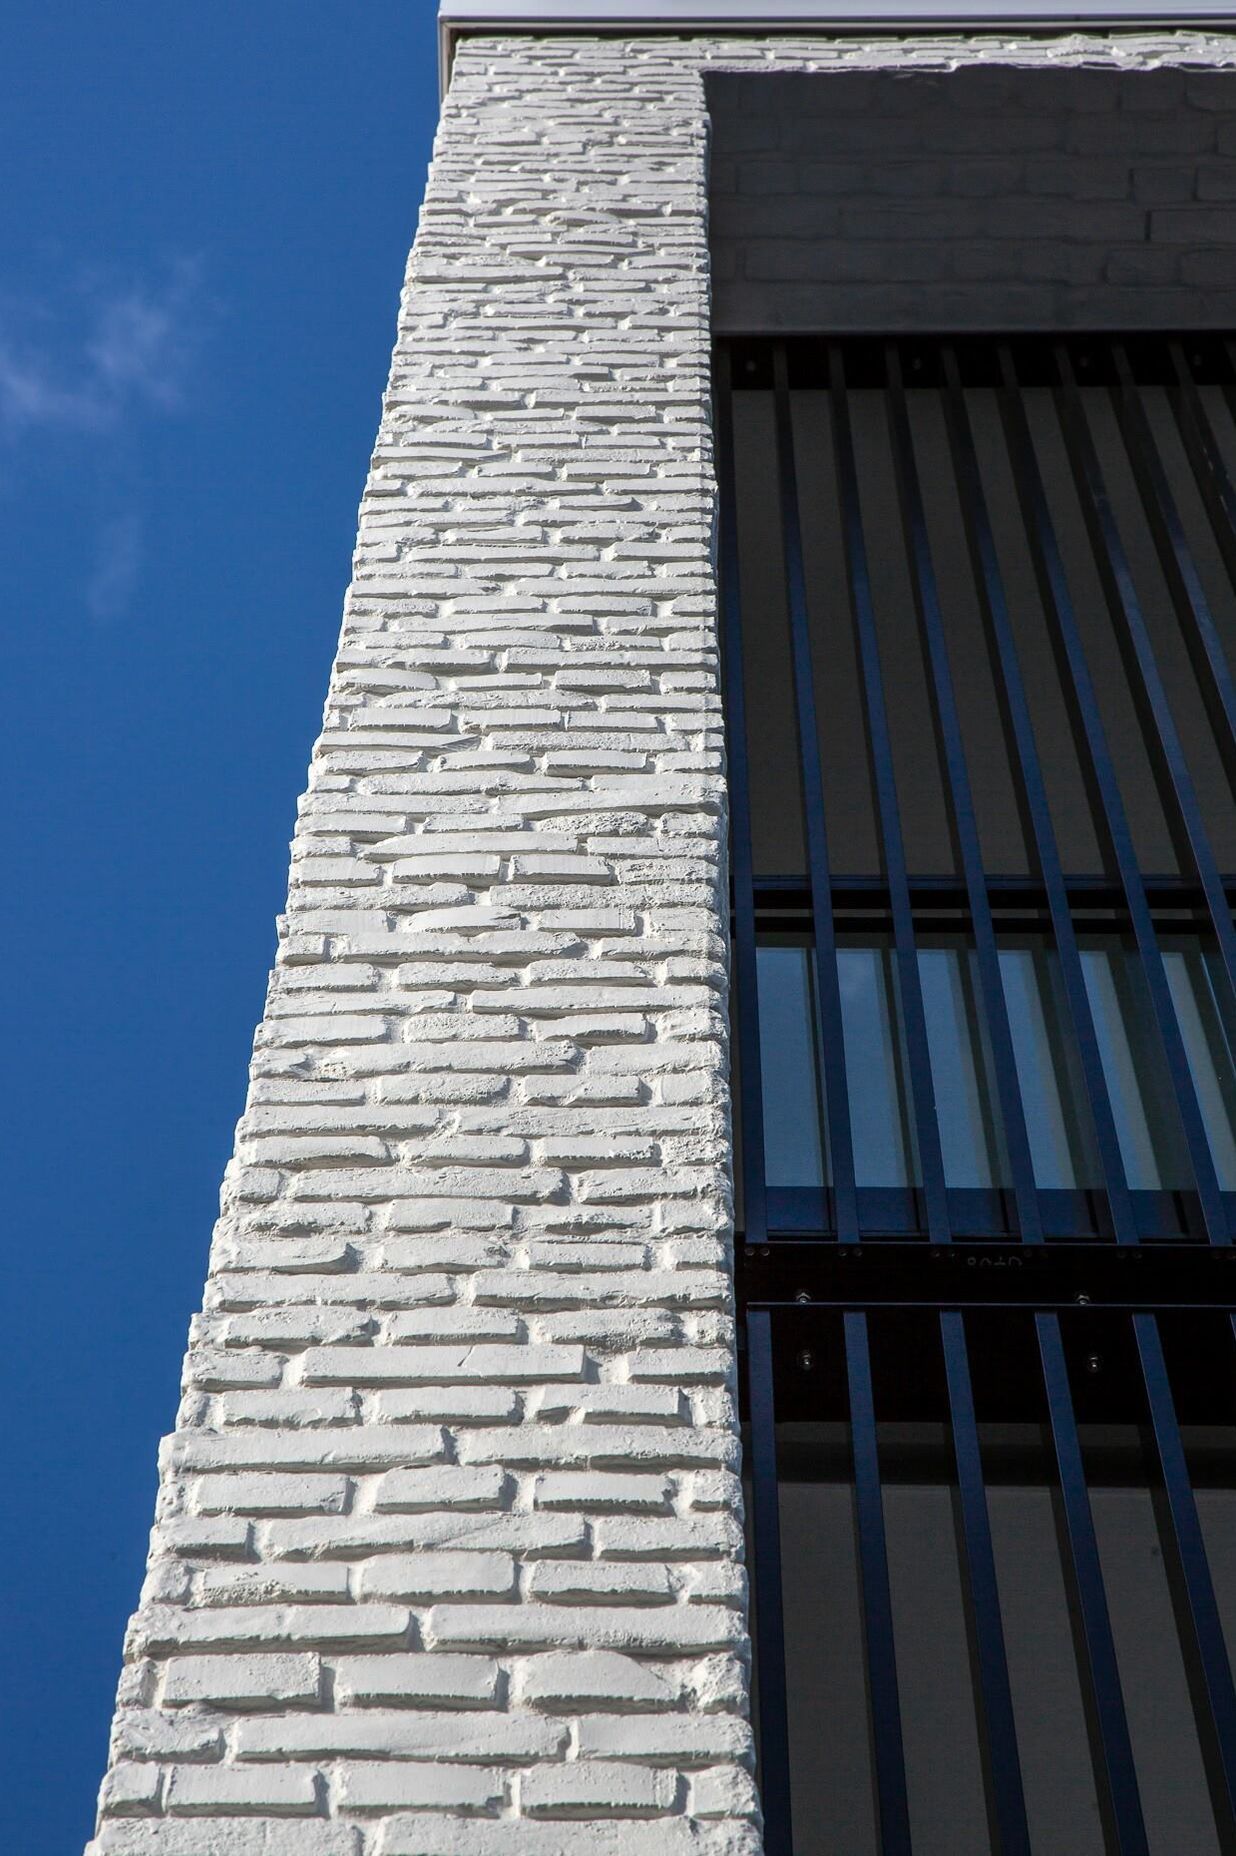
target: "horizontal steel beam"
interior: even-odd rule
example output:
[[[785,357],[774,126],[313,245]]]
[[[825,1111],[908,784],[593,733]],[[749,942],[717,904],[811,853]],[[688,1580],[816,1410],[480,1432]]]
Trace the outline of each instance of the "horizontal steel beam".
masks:
[[[1032,1307],[1041,1309],[1086,1306],[1133,1309],[1190,1308],[1236,1309],[1236,1249],[1194,1244],[1124,1246],[1090,1243],[1051,1243],[1036,1245],[878,1241],[854,1244],[798,1239],[738,1247],[737,1269],[740,1303],[746,1306]]]

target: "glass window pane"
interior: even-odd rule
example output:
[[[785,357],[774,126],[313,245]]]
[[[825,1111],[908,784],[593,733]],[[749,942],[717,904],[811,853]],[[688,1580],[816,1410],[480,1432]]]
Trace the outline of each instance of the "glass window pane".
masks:
[[[824,1180],[820,1110],[814,1048],[814,995],[811,948],[788,943],[758,946],[757,967],[766,1181],[770,1187],[820,1187]]]
[[[998,1130],[994,1120],[992,1094],[985,1065],[972,958],[969,950],[955,946],[919,949],[918,961],[945,1178],[950,1188],[989,1189],[1001,1185],[1004,1175]]]
[[[1003,946],[998,958],[1036,1187],[1042,1190],[1073,1190],[1091,1188],[1099,1183],[1098,1161],[1084,1100],[1055,953],[1043,945]]]
[[[1114,940],[1082,948],[1082,969],[1128,1182],[1132,1190],[1177,1190],[1190,1184],[1188,1163],[1137,954]],[[1000,951],[1001,974],[1036,1185],[1043,1190],[1078,1190],[1099,1184],[1099,1168],[1054,954],[1043,945],[1005,946]],[[919,968],[946,1182],[952,1188],[990,1190],[1009,1183],[971,948],[934,946],[919,948]],[[843,1030],[858,1186],[865,1188],[907,1188],[918,1176],[892,951],[887,946],[850,944],[837,949]],[[819,1188],[828,1176],[820,1087],[816,1070],[814,973],[811,947],[786,941],[757,949],[767,1182],[772,1187]],[[1236,1192],[1236,1068],[1205,955],[1195,940],[1165,948],[1165,966],[1221,1187]]]
[[[1226,1191],[1236,1190],[1236,1141],[1233,1135],[1236,1083],[1230,1046],[1226,1035],[1207,958],[1197,940],[1166,947],[1162,957],[1220,1187]]]
[[[1081,958],[1098,1047],[1113,1112],[1128,1184],[1133,1190],[1177,1190],[1189,1184],[1188,1165],[1176,1112],[1167,1092],[1166,1078],[1139,958],[1133,950],[1113,941],[1083,948]]]
[[[912,1142],[905,1112],[904,1066],[896,1013],[890,951],[885,947],[848,945],[837,950],[847,1078],[853,1136],[856,1183],[861,1188],[898,1188],[915,1184]]]

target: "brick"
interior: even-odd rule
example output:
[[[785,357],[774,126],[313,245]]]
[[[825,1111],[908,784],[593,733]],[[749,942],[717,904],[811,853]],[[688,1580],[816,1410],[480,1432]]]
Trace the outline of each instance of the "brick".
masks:
[[[732,1355],[726,1349],[685,1346],[671,1349],[636,1349],[628,1358],[628,1370],[632,1381],[668,1381],[680,1384],[723,1384],[733,1381],[735,1368]]]
[[[389,1339],[406,1347],[431,1346],[448,1341],[461,1341],[468,1345],[486,1342],[517,1342],[523,1338],[524,1323],[518,1313],[502,1310],[467,1307],[395,1314],[388,1323]]]
[[[381,1828],[377,1856],[578,1856],[581,1834],[578,1821],[518,1818],[494,1822],[479,1821],[447,1822],[415,1816],[393,1817]],[[589,1856],[758,1856],[761,1841],[754,1825],[698,1825],[683,1818],[658,1817],[652,1821],[603,1819],[590,1823],[586,1833]]]
[[[458,1711],[419,1713],[413,1718],[406,1709],[387,1714],[374,1709],[335,1714],[291,1715],[239,1721],[235,1731],[235,1757],[244,1762],[277,1763],[284,1760],[331,1759],[355,1755],[418,1761],[435,1760],[469,1763],[494,1762],[518,1764],[561,1756],[569,1740],[567,1726],[526,1713],[515,1715]]]
[[[163,1794],[164,1768],[157,1764],[124,1762],[114,1766],[105,1777],[100,1795],[99,1806],[101,1815],[131,1816],[156,1814],[160,1809]]]
[[[566,1508],[605,1513],[617,1511],[635,1513],[668,1512],[672,1487],[665,1476],[608,1474],[597,1472],[547,1472],[537,1478],[534,1497],[537,1508]]]
[[[532,1514],[461,1509],[452,1512],[428,1511],[350,1517],[345,1522],[311,1519],[289,1522],[273,1521],[262,1529],[271,1552],[290,1559],[351,1558],[361,1553],[451,1547],[469,1550],[489,1549],[517,1552],[528,1558],[586,1551],[591,1539],[591,1525],[579,1515]]]
[[[428,1344],[416,1348],[316,1349],[305,1354],[300,1372],[307,1383],[344,1383],[356,1385],[416,1384],[439,1385],[475,1381],[485,1384],[537,1383],[549,1380],[580,1380],[586,1375],[587,1359],[582,1346],[506,1346],[481,1344],[447,1347]]]
[[[126,1706],[119,1710],[113,1729],[113,1755],[116,1759],[210,1761],[222,1757],[224,1722],[219,1717],[167,1714],[152,1709]]]
[[[342,1824],[255,1816],[244,1818],[213,1818],[205,1823],[200,1820],[133,1820],[105,1825],[87,1847],[86,1856],[362,1856],[359,1829]]]
[[[186,1388],[195,1387],[210,1391],[238,1388],[277,1387],[282,1379],[282,1360],[276,1355],[266,1355],[197,1347],[186,1357],[183,1382]]]
[[[690,1414],[682,1391],[676,1386],[607,1383],[603,1385],[553,1388],[537,1392],[534,1403],[535,1417],[557,1422],[576,1412],[585,1424],[628,1424],[634,1421],[660,1424],[685,1422]]]
[[[407,1642],[411,1618],[406,1608],[379,1604],[339,1605],[221,1607],[188,1612],[170,1607],[148,1608],[135,1623],[135,1638],[150,1652],[253,1644],[304,1643],[388,1644],[400,1648]]]
[[[313,1308],[306,1306],[229,1316],[223,1325],[223,1340],[228,1347],[263,1347],[293,1351],[313,1346],[358,1344],[369,1338],[375,1325],[371,1316],[357,1311]]]
[[[313,1706],[321,1700],[322,1676],[320,1657],[310,1654],[264,1655],[231,1655],[175,1657],[165,1667],[162,1689],[163,1706],[176,1707],[205,1703],[228,1708],[281,1707],[295,1704]]]
[[[252,1551],[253,1527],[251,1522],[229,1516],[186,1516],[172,1518],[160,1524],[159,1537],[170,1552],[190,1557],[204,1556],[232,1558],[247,1558]]]
[[[712,1515],[706,1521],[698,1518],[625,1516],[612,1518],[598,1517],[591,1525],[598,1553],[609,1559],[675,1559],[706,1560],[715,1556],[736,1556],[739,1551],[740,1530],[734,1517]]]
[[[319,1602],[348,1602],[351,1592],[348,1567],[341,1565],[290,1565],[266,1561],[256,1565],[206,1566],[197,1577],[197,1597],[203,1605],[267,1604],[285,1601],[308,1603]]]
[[[575,1761],[525,1774],[520,1780],[520,1801],[523,1814],[533,1817],[595,1818],[657,1816],[674,1808],[678,1786],[677,1773],[625,1767],[604,1762]]]
[[[173,1440],[170,1454],[174,1463],[186,1471],[245,1468],[257,1471],[268,1469],[327,1467],[378,1468],[390,1463],[426,1465],[444,1460],[446,1452],[445,1436],[440,1426],[394,1426],[278,1430],[271,1428],[251,1428],[229,1433],[199,1432]]]
[[[578,1742],[580,1758],[630,1760],[683,1765],[731,1760],[749,1764],[753,1757],[753,1740],[748,1722],[726,1713],[637,1715],[617,1716],[606,1713],[582,1716],[578,1723]]]
[[[326,1391],[300,1392],[293,1389],[276,1391],[244,1391],[225,1394],[220,1400],[219,1415],[223,1426],[259,1426],[264,1427],[341,1425],[352,1423],[358,1414],[354,1401],[349,1394]]]
[[[690,1813],[696,1818],[725,1818],[757,1820],[759,1813],[758,1797],[753,1775],[731,1765],[724,1765],[699,1771],[692,1777]]]
[[[226,1309],[266,1306],[288,1309],[298,1304],[338,1305],[347,1304],[373,1311],[389,1307],[407,1307],[430,1303],[452,1303],[455,1299],[455,1286],[448,1277],[420,1270],[416,1275],[400,1279],[382,1270],[363,1270],[312,1278],[217,1273],[211,1287],[210,1306]]]
[[[661,1672],[628,1656],[606,1650],[574,1653],[550,1653],[534,1657],[523,1665],[520,1677],[520,1696],[526,1703],[543,1708],[576,1712],[594,1706],[618,1710],[672,1707],[677,1699],[677,1691]]]
[[[478,1510],[497,1509],[509,1499],[510,1479],[500,1467],[469,1468],[445,1466],[418,1470],[393,1470],[381,1478],[374,1497],[374,1506],[380,1512],[390,1511],[413,1512],[446,1507]]]
[[[345,1476],[256,1474],[249,1475],[218,1474],[199,1478],[192,1485],[194,1507],[202,1514],[234,1513],[243,1515],[344,1513],[350,1500],[351,1482]]]
[[[275,1813],[288,1816],[311,1816],[320,1813],[323,1789],[318,1773],[294,1767],[247,1771],[229,1767],[187,1766],[173,1768],[167,1782],[167,1810],[176,1815],[213,1816],[234,1813]]]
[[[657,1305],[695,1307],[727,1307],[731,1298],[730,1288],[718,1272],[708,1270],[658,1271],[616,1271],[564,1276],[555,1274],[497,1270],[486,1273],[477,1286],[483,1300],[506,1301],[529,1308],[601,1305]],[[588,1181],[587,1197],[595,1201],[599,1195]]]
[[[405,1706],[473,1708],[498,1705],[500,1674],[497,1663],[485,1657],[421,1654],[335,1658],[333,1663],[336,1699],[361,1706],[401,1704]]]
[[[272,1044],[292,1046],[317,1045],[343,1045],[384,1039],[387,1035],[386,1023],[380,1018],[354,1014],[339,1014],[314,1017],[286,1018],[271,1022],[265,1028],[266,1041]]]
[[[1203,246],[1230,246],[1236,242],[1236,224],[1230,211],[1220,207],[1201,204],[1153,209],[1149,216],[1149,237],[1153,243],[1167,243]]]
[[[502,1779],[477,1769],[463,1769],[457,1766],[409,1765],[383,1761],[368,1763],[353,1763],[342,1766],[338,1788],[339,1807],[346,1812],[369,1813],[407,1810],[456,1814],[492,1812],[504,1802],[505,1788]]]
[[[646,1610],[632,1606],[483,1605],[435,1605],[425,1623],[426,1641],[435,1647],[465,1647],[485,1651],[573,1647],[688,1654],[727,1647],[743,1640],[743,1622],[733,1611],[721,1606],[669,1606]]]
[[[525,1422],[514,1437],[503,1431],[476,1429],[458,1441],[462,1461],[486,1461],[496,1454],[511,1463],[563,1465],[584,1463],[594,1469],[682,1466],[704,1468],[739,1462],[738,1441],[722,1432],[688,1426],[668,1428],[648,1423],[631,1426],[537,1424]]]
[[[416,1419],[437,1419],[452,1425],[471,1424],[486,1425],[514,1422],[521,1414],[522,1405],[519,1393],[505,1386],[467,1385],[444,1386],[436,1385],[381,1392],[374,1400],[375,1415],[384,1423]]]
[[[304,1135],[266,1135],[254,1133],[244,1136],[245,1153],[256,1164],[278,1167],[318,1164],[379,1165],[390,1163],[392,1155],[386,1143],[372,1136],[360,1134],[337,1135],[318,1133]]]
[[[425,1551],[408,1555],[383,1555],[364,1564],[357,1575],[357,1588],[361,1597],[399,1599],[409,1602],[455,1597],[466,1599],[511,1596],[516,1583],[515,1562],[509,1554],[477,1552],[441,1553]]]
[[[528,1592],[531,1597],[553,1603],[669,1604],[676,1595],[666,1566],[640,1563],[547,1562],[532,1568],[528,1581]]]

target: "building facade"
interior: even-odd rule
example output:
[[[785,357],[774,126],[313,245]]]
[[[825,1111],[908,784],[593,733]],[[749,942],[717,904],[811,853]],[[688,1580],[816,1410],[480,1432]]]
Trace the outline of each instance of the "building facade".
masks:
[[[162,1479],[146,1583],[129,1634],[93,1856],[815,1856],[815,1852],[1220,1851],[1236,1847],[1231,1362],[1236,1173],[1231,1055],[1236,448],[1236,38],[1215,21],[1022,25],[726,16],[728,7],[508,9],[459,0],[445,9],[443,115],[406,289],[326,711],[294,837],[288,904]]]

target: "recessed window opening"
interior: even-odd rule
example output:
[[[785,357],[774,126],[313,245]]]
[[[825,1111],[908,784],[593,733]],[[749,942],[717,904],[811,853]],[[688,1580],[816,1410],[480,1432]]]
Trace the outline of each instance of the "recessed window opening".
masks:
[[[748,716],[758,717],[732,764],[759,919],[757,990],[767,1228],[841,1233],[847,1202],[857,1235],[931,1235],[933,1196],[956,1234],[1016,1237],[1032,1191],[1043,1236],[1171,1238],[1236,1231],[1236,1069],[1232,1054],[1236,848],[1206,820],[1234,815],[1224,677],[1236,634],[1236,579],[1206,598],[1186,580],[1194,540],[1231,568],[1236,537],[1205,473],[1160,509],[1151,428],[1139,419],[1144,392],[1160,392],[1177,422],[1181,457],[1236,464],[1236,368],[1224,342],[1161,341],[736,343],[724,351],[726,430],[733,460],[736,613],[727,635],[727,676],[742,676]],[[1202,384],[1221,388],[1222,419],[1201,407]],[[744,1127],[744,1203],[755,1151]]]
[[[727,343],[718,354],[725,677],[744,690],[747,730],[730,735],[740,1216],[763,1802],[782,1856],[831,1851],[1216,1853],[1235,1846],[1236,1698],[1229,1662],[1236,1622],[1236,1281],[1215,1268],[1236,1253],[1236,1049],[1231,662],[1236,650],[1236,374],[1226,340],[837,340]],[[1179,495],[1165,476],[1164,407],[1191,477]]]

